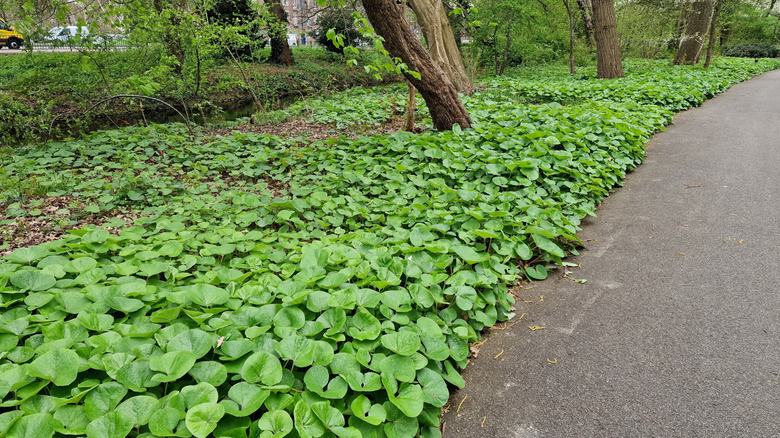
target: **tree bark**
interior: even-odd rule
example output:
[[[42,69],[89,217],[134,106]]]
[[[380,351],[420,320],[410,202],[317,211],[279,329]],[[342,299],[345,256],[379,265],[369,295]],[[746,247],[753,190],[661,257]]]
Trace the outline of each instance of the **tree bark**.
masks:
[[[569,58],[570,74],[576,74],[575,63],[575,57],[574,53],[575,43],[575,25],[574,16],[569,0],[563,0],[564,5],[566,9],[569,20],[570,40],[569,54]]]
[[[616,25],[616,21],[614,5],[614,0],[593,0],[594,35],[596,42],[597,64],[597,77],[605,79],[618,78],[624,77],[624,74],[621,62],[621,56]]]
[[[698,63],[705,36],[708,30],[712,13],[712,3],[708,0],[694,0],[691,11],[688,17],[688,23],[684,34],[682,37],[677,53],[673,62],[674,65],[694,65]]]
[[[407,113],[404,128],[405,131],[413,132],[415,127],[416,96],[417,91],[413,85],[409,82],[407,82],[409,93],[407,104]]]
[[[591,0],[577,0],[579,7],[582,12],[584,21],[586,37],[590,45],[593,46],[595,42],[594,37],[594,27],[592,15],[592,5]]]
[[[458,91],[468,94],[472,93],[472,84],[468,76],[445,9],[441,0],[409,0],[409,4],[413,10],[422,29],[428,47],[428,51],[431,57],[443,70]]]
[[[436,130],[450,130],[456,124],[465,129],[471,126],[471,120],[458,95],[456,88],[438,64],[434,62],[428,53],[412,31],[406,20],[403,9],[393,0],[362,0],[363,5],[367,16],[376,33],[384,39],[384,45],[392,57],[398,57],[407,65],[409,69],[416,72],[420,75],[420,80],[408,73],[404,73],[407,79],[419,90],[429,109]]]
[[[766,12],[765,13],[764,17],[768,17],[771,13],[775,6],[776,2],[776,0],[771,0],[770,3],[770,4]]]
[[[276,64],[280,64],[288,66],[294,66],[295,64],[287,38],[287,27],[288,21],[287,14],[282,5],[280,0],[269,0],[267,3],[270,13],[276,17],[277,23],[272,24],[269,32],[271,47],[270,62]]]
[[[719,17],[722,5],[722,0],[716,0],[715,7],[711,21],[710,26],[709,33],[709,37],[707,50],[704,68],[709,68],[711,60],[714,49],[716,26],[718,18]]]

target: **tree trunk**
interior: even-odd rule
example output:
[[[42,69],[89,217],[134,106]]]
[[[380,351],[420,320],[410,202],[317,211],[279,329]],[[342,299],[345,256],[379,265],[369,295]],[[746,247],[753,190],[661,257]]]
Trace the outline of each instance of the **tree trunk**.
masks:
[[[276,64],[291,66],[295,65],[291,50],[287,38],[287,27],[288,21],[287,14],[282,5],[280,0],[269,0],[267,4],[271,13],[275,17],[277,22],[272,24],[269,32],[271,47],[270,62]]]
[[[410,69],[420,75],[420,80],[408,73],[404,73],[407,79],[419,90],[429,109],[436,130],[450,130],[456,124],[465,129],[471,126],[471,120],[459,97],[456,89],[439,65],[435,63],[412,31],[406,20],[403,9],[393,0],[362,0],[367,17],[378,35],[384,38],[384,45],[391,56],[400,58]]]
[[[582,12],[584,21],[586,37],[589,45],[593,46],[595,41],[594,38],[594,27],[592,15],[592,5],[591,0],[577,0],[579,7]]]
[[[472,85],[467,73],[446,12],[441,0],[408,0],[421,27],[425,38],[430,56],[443,70],[458,91],[468,94],[472,93]]]
[[[775,6],[776,2],[776,0],[771,0],[770,3],[770,4],[764,16],[764,17],[768,17],[771,13]]]
[[[689,13],[689,7],[690,3],[686,1],[682,3],[680,8],[680,12],[677,17],[674,29],[673,37],[669,41],[668,48],[672,50],[676,50],[679,46],[685,27],[686,19]]]
[[[703,45],[704,39],[709,27],[712,10],[712,3],[708,0],[694,0],[691,11],[688,17],[688,23],[686,27],[685,33],[681,39],[680,45],[674,60],[674,65],[695,65],[699,60],[701,49]]]
[[[709,68],[714,48],[716,28],[717,21],[720,14],[721,9],[722,5],[722,0],[716,0],[715,9],[711,21],[709,33],[709,39],[704,68]]]
[[[574,53],[575,45],[575,26],[574,15],[572,10],[570,6],[569,0],[563,0],[564,5],[566,9],[569,20],[570,40],[569,61],[570,71],[571,75],[576,73],[575,64],[575,57]]]
[[[181,74],[185,60],[185,56],[181,38],[179,37],[181,18],[177,15],[176,11],[170,10],[168,12],[170,27],[166,27],[164,38],[170,54],[178,61],[174,66],[174,70],[177,74]],[[153,5],[158,15],[166,14],[165,7],[160,0],[154,0]],[[184,0],[178,5],[178,9],[184,11],[185,5]],[[171,5],[175,7],[177,5]]]
[[[594,22],[594,34],[596,42],[597,64],[597,77],[607,79],[624,77],[624,74],[621,62],[621,56],[616,26],[616,21],[614,5],[614,0],[593,0],[592,4],[593,8]]]
[[[405,131],[413,132],[415,127],[416,98],[417,91],[413,85],[409,82],[407,82],[409,93],[407,104],[407,113],[404,128]]]
[[[511,21],[507,26],[505,33],[505,46],[500,67],[499,75],[503,75],[508,64],[509,50],[511,46],[511,32],[512,26]]]

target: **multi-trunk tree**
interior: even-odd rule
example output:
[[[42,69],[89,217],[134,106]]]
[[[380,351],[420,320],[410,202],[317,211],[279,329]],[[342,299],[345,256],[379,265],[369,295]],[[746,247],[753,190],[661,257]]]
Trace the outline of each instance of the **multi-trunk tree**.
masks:
[[[424,35],[429,55],[442,69],[458,91],[469,94],[473,88],[467,73],[446,12],[442,0],[409,0],[409,4],[413,10]]]
[[[392,57],[400,58],[413,73],[406,71],[405,76],[419,91],[428,106],[434,126],[438,130],[450,130],[456,124],[463,128],[469,128],[472,122],[458,95],[456,87],[437,63],[433,60],[407,22],[404,7],[393,0],[362,0],[367,17],[377,34],[382,37],[384,46]]]

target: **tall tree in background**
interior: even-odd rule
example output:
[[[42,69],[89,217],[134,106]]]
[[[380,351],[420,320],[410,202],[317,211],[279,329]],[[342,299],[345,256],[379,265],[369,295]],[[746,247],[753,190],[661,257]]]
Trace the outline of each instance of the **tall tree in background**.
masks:
[[[688,22],[673,63],[676,65],[695,65],[699,59],[702,46],[710,24],[710,20],[712,13],[712,2],[708,0],[694,0],[692,7],[688,16]]]
[[[621,55],[616,26],[616,21],[614,4],[614,0],[592,0],[594,27],[594,36],[596,41],[597,63],[597,77],[606,79],[615,78],[623,78],[624,74],[621,61]]]
[[[450,130],[456,124],[463,128],[471,127],[471,120],[458,95],[456,88],[438,64],[434,62],[408,24],[403,7],[392,0],[361,0],[368,19],[378,35],[384,39],[384,45],[391,56],[399,58],[413,71],[419,73],[419,79],[406,71],[405,76],[419,91],[428,106],[434,126],[438,130]]]
[[[249,0],[216,0],[207,11],[208,19],[211,24],[216,24],[222,26],[235,26],[241,28],[240,33],[248,40],[255,38],[259,30],[257,25],[253,24],[258,16],[258,13],[252,8]],[[232,51],[232,55],[241,58],[248,59],[252,57],[252,51],[250,43],[238,44],[222,41],[226,46],[226,50]]]
[[[175,58],[177,62],[174,66],[174,69],[177,74],[181,74],[185,60],[185,56],[184,45],[181,38],[181,31],[180,27],[182,20],[182,14],[186,12],[186,0],[153,0],[153,6],[159,17],[165,17],[169,25],[164,27],[164,39],[170,54]]]
[[[566,9],[569,20],[569,66],[571,75],[576,73],[575,64],[575,56],[574,52],[575,48],[575,23],[573,11],[569,0],[563,0],[563,3]]]
[[[592,15],[592,4],[591,0],[577,0],[578,5],[581,11],[583,16],[583,20],[585,28],[585,32],[588,43],[592,45],[594,42],[594,27]]]
[[[430,56],[443,70],[458,91],[468,94],[472,91],[472,85],[467,73],[446,12],[441,0],[409,0],[409,4],[413,10],[422,29]]]
[[[705,61],[704,68],[708,68],[710,65],[714,48],[715,40],[716,27],[717,21],[719,17],[722,6],[723,0],[716,0],[715,8],[711,20],[709,32],[709,38]]]
[[[270,13],[276,18],[276,22],[270,24],[269,34],[270,38],[271,46],[270,62],[290,66],[295,65],[291,50],[287,38],[287,31],[288,19],[287,14],[282,5],[280,0],[269,0],[266,4],[268,5]]]

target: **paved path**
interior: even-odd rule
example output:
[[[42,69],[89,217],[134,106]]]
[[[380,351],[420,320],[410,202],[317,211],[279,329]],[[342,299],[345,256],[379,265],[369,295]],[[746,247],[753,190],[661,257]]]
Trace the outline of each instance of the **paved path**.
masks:
[[[581,238],[591,240],[567,279],[561,279],[563,272],[524,291],[530,303],[518,304],[518,313],[527,315],[508,330],[494,332],[465,372],[467,387],[453,394],[451,411],[445,417],[445,438],[494,437],[780,437],[780,70],[735,86],[698,108],[678,115],[674,124],[648,142],[647,161],[627,177],[625,186],[614,193],[583,228]],[[547,327],[532,332],[527,326]],[[571,279],[588,279],[578,284]]]

